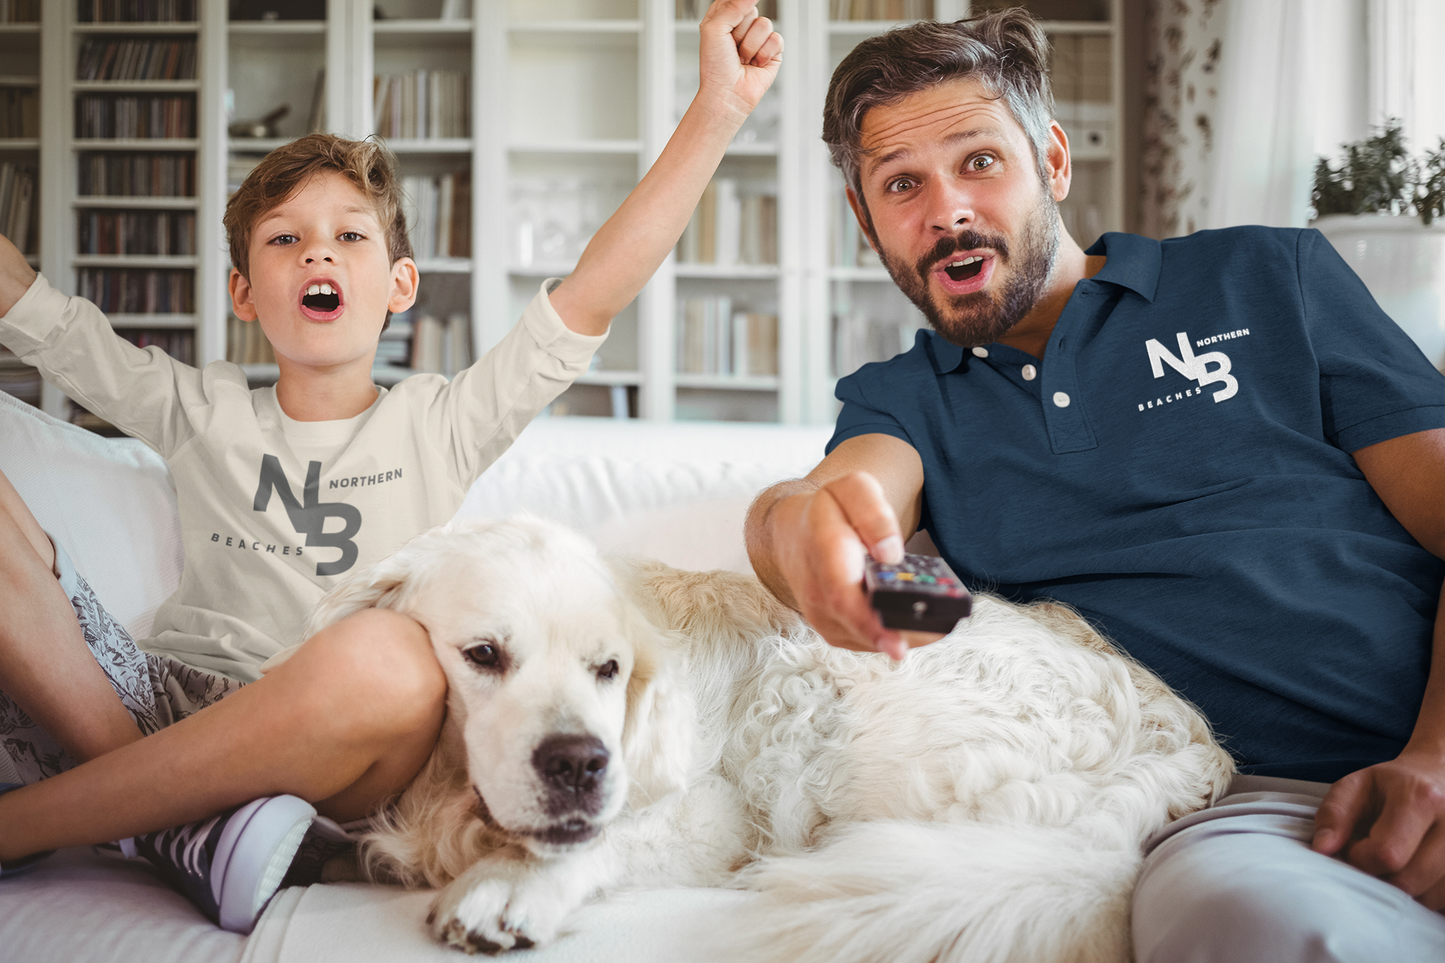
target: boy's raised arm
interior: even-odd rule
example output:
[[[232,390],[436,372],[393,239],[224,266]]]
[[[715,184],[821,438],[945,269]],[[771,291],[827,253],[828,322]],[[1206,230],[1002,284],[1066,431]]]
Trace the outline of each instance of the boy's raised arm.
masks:
[[[34,281],[36,274],[19,250],[4,236],[0,234],[0,317],[4,317],[14,305],[26,292]]]
[[[783,42],[767,19],[758,16],[754,0],[715,0],[700,25],[700,89],[658,159],[631,194],[591,240],[573,272],[549,295],[552,305],[569,328],[583,335],[604,335],[613,317],[633,300],[677,242],[734,134],[774,80],[780,65]]]

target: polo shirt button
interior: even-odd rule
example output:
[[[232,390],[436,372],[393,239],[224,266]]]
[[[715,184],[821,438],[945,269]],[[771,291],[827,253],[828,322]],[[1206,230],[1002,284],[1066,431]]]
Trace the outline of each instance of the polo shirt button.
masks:
[[[1030,364],[1026,364],[1021,371],[1022,376],[1025,380],[1030,381],[1034,380],[1037,376],[1037,371],[1036,367]]]
[[[979,358],[987,358],[989,354],[988,350],[980,346],[976,346],[972,348],[972,354]]]
[[[1055,393],[1052,400],[1057,407],[1064,408],[1070,404],[1071,400],[1068,394],[1061,391]]]

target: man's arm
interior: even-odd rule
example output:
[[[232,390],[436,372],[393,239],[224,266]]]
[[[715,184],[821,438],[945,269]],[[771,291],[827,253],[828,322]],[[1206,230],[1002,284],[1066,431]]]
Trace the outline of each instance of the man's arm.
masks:
[[[783,41],[766,18],[758,18],[754,0],[716,0],[700,24],[700,89],[660,156],[635,189],[589,243],[574,271],[548,296],[554,308],[570,329],[585,335],[605,335],[612,318],[632,301],[676,244],[734,134],[770,86],[780,66]]]
[[[887,563],[901,560],[905,541],[916,531],[922,506],[923,467],[916,449],[891,435],[869,434],[842,441],[806,478],[779,483],[760,494],[749,510],[745,531],[749,557],[761,581],[784,603],[798,610],[831,645],[862,651],[882,651],[902,660],[909,645],[922,645],[942,637],[934,633],[896,632],[883,627],[861,589],[865,553]]]
[[[14,305],[24,295],[36,278],[36,272],[32,269],[19,250],[4,236],[0,234],[0,317],[4,317]]]
[[[1443,588],[1434,630],[1431,668],[1421,709],[1410,740],[1397,759],[1356,772],[1336,782],[1320,807],[1312,848],[1327,855],[1342,852],[1348,862],[1403,889],[1431,909],[1445,910],[1445,592]],[[1354,452],[1355,461],[1386,506],[1419,543],[1438,557],[1445,558],[1445,427],[1398,437]]]

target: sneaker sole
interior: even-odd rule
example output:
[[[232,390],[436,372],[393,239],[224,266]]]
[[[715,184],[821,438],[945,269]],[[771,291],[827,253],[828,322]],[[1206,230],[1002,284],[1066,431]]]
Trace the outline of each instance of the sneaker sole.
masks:
[[[312,806],[295,796],[284,795],[256,800],[239,810],[229,821],[218,842],[213,867],[213,891],[219,911],[219,925],[228,931],[249,935],[263,910],[277,890],[316,812]]]

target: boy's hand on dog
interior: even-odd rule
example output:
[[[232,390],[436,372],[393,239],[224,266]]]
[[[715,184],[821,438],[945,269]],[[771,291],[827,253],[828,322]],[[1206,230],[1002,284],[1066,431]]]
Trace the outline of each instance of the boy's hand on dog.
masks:
[[[36,273],[30,266],[23,255],[8,238],[0,234],[0,317],[4,316],[25,293],[36,279]]]
[[[754,0],[715,0],[700,23],[700,84],[698,99],[721,111],[734,112],[744,117],[755,108],[776,77],[781,61],[783,38],[773,30],[771,20],[759,16]]]
[[[1439,758],[1407,748],[1397,759],[1354,772],[1334,784],[1319,807],[1312,849],[1326,855],[1338,855],[1352,865],[1398,887],[1432,910],[1445,911],[1445,767]]]

